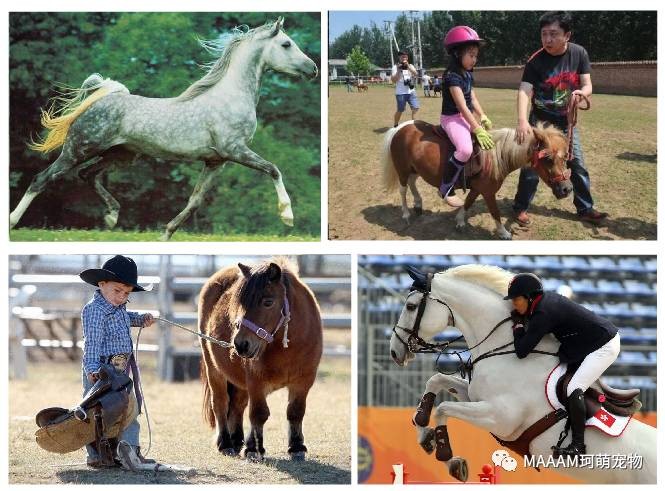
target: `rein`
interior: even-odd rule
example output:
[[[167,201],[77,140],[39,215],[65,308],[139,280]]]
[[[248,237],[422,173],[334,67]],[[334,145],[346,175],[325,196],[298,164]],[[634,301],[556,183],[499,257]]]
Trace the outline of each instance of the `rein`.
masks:
[[[446,351],[452,343],[464,338],[463,334],[452,340],[441,343],[431,343],[424,340],[419,336],[420,323],[426,307],[426,302],[428,298],[442,304],[449,310],[452,321],[452,326],[455,327],[455,316],[449,304],[442,300],[431,296],[431,272],[427,279],[427,290],[417,290],[424,294],[418,306],[418,310],[412,330],[395,324],[392,331],[400,342],[412,353],[439,353],[435,362],[437,366],[439,359]],[[500,351],[514,344],[512,341],[481,354],[474,360],[470,357],[465,363],[462,359],[461,354],[473,350],[489,339],[489,337],[497,331],[499,327],[512,320],[510,316],[501,320],[475,345],[462,350],[449,353],[458,356],[460,362],[456,370],[450,373],[440,372],[449,376],[459,372],[461,377],[465,380],[467,373],[471,383],[473,366],[485,359],[500,355],[515,354],[515,350]],[[557,356],[559,354],[539,350],[532,350],[533,353]],[[406,341],[397,333],[398,328],[409,335]]]

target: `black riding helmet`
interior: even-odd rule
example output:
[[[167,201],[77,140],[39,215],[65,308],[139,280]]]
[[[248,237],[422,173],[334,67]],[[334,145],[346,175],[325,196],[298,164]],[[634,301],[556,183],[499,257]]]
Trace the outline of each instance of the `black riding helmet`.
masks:
[[[531,299],[536,295],[543,293],[543,286],[541,281],[535,274],[529,273],[519,273],[514,276],[509,284],[508,295],[504,297],[504,300],[509,300],[521,296]]]

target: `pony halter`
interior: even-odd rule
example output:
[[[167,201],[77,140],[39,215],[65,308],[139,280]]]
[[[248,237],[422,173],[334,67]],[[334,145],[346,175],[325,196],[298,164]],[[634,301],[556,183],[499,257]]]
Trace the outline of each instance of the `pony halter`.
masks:
[[[274,336],[281,327],[284,326],[285,333],[283,339],[283,347],[288,348],[288,339],[287,335],[288,329],[288,324],[291,318],[290,311],[290,307],[286,293],[283,298],[283,304],[280,318],[272,333],[251,321],[243,316],[239,321],[239,325],[243,326],[253,332],[258,337],[268,343],[274,342]]]

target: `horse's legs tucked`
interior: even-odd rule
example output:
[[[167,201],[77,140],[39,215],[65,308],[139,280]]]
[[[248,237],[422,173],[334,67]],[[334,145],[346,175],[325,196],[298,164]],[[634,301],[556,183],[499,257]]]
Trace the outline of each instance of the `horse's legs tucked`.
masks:
[[[297,388],[289,388],[289,400],[287,410],[287,417],[289,424],[289,443],[288,452],[293,460],[303,460],[307,451],[302,430],[302,423],[306,409],[306,399],[309,388],[305,389],[299,387]]]
[[[199,208],[203,201],[205,195],[211,187],[214,179],[222,168],[222,164],[205,162],[194,189],[186,207],[174,218],[167,224],[164,234],[159,239],[164,241],[169,240],[174,233],[180,226],[187,219]]]
[[[248,403],[248,392],[229,383],[229,390],[230,400],[227,423],[227,427],[230,434],[230,438],[233,448],[236,453],[240,452],[244,443],[243,418],[245,409]]]
[[[293,226],[293,213],[290,198],[284,186],[281,173],[277,167],[272,163],[266,160],[245,146],[239,146],[220,155],[226,160],[229,160],[269,175],[272,179],[278,196],[278,207],[282,221],[289,226]]]
[[[250,433],[247,437],[245,443],[245,457],[254,460],[262,460],[266,450],[263,446],[263,427],[269,416],[270,412],[264,395],[262,394],[250,395],[250,400],[249,417],[251,426]]]

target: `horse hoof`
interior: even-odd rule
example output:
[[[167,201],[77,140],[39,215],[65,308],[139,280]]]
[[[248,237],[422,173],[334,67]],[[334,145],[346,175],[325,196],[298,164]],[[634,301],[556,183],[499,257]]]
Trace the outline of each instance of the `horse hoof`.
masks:
[[[116,226],[118,219],[118,213],[110,213],[106,215],[105,214],[104,219],[105,223],[108,229],[112,229]]]
[[[263,455],[259,452],[255,451],[246,451],[245,454],[245,458],[250,461],[255,462],[262,462],[264,459]]]
[[[462,482],[466,482],[468,479],[468,466],[467,462],[464,458],[458,457],[454,457],[447,463],[450,475],[456,479]]]
[[[502,240],[512,240],[512,234],[509,233],[505,234],[503,234],[503,233],[499,235],[499,238]]]
[[[223,455],[228,456],[234,457],[238,455],[238,452],[233,448],[222,448],[220,451]]]
[[[423,213],[423,208],[421,207],[414,207],[414,214],[417,216],[421,216]]]
[[[461,230],[465,228],[466,227],[466,223],[456,223],[456,228],[457,230]]]
[[[290,453],[290,457],[292,461],[304,461],[306,458],[306,452],[302,451],[297,451],[299,452],[292,452]]]
[[[427,428],[419,442],[420,445],[427,454],[432,454],[435,448],[435,431],[431,428]]]
[[[284,224],[290,227],[293,227],[294,225],[294,220],[292,216],[291,217],[287,217],[283,216],[281,218]]]

